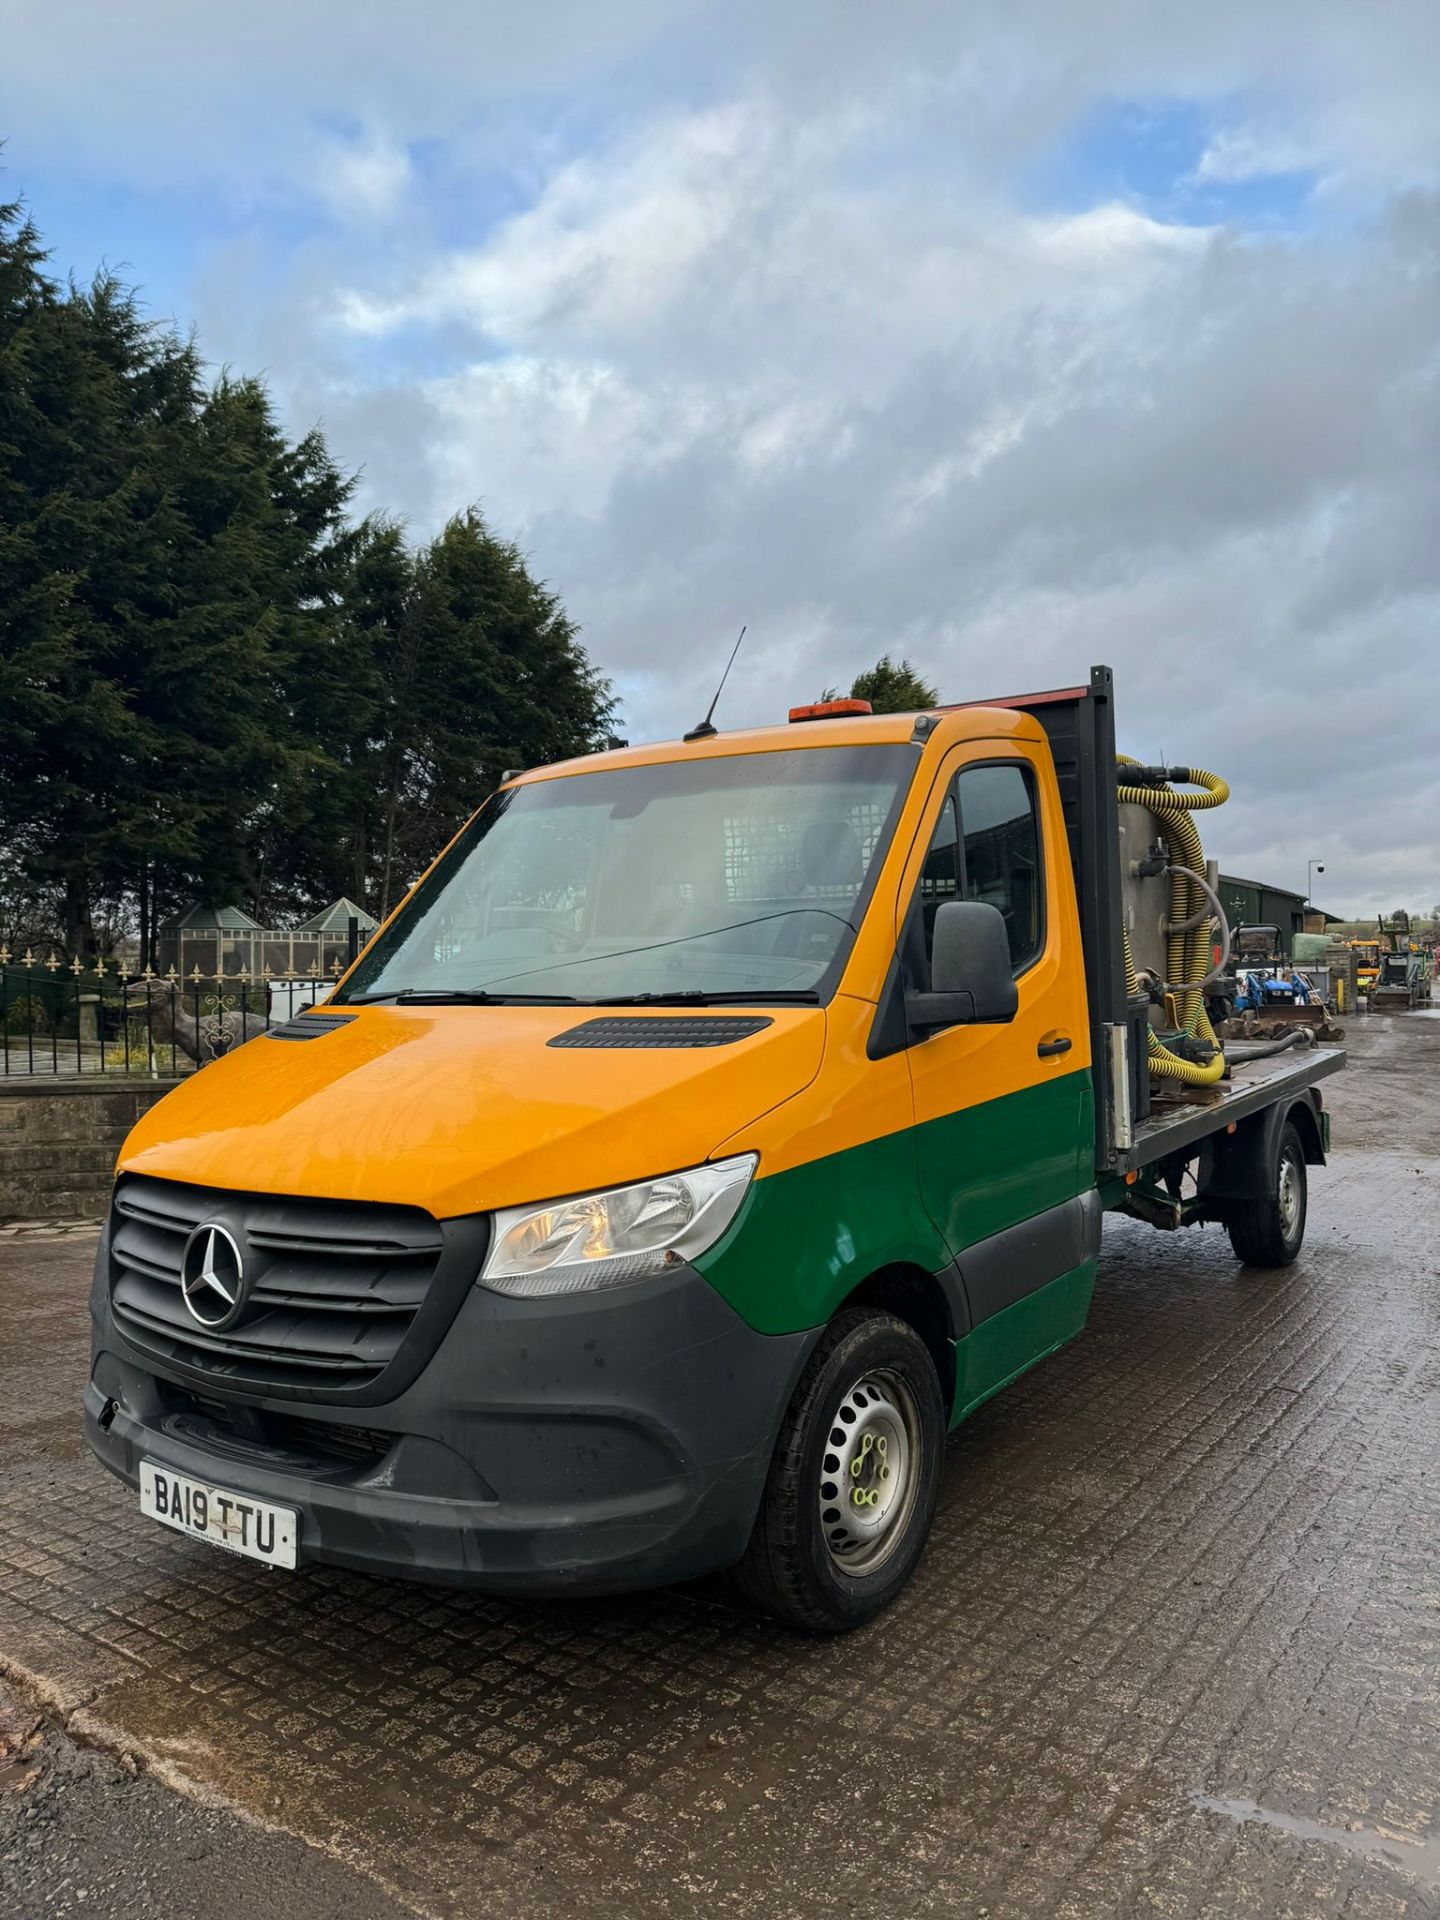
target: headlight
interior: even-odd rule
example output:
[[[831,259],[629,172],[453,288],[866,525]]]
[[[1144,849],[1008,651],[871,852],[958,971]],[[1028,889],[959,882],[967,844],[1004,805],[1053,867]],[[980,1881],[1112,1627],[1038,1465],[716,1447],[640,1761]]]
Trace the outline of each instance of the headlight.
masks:
[[[492,1246],[480,1276],[483,1285],[510,1296],[532,1297],[601,1289],[661,1273],[712,1246],[735,1217],[755,1171],[756,1155],[745,1155],[625,1187],[532,1207],[502,1209],[495,1216]]]

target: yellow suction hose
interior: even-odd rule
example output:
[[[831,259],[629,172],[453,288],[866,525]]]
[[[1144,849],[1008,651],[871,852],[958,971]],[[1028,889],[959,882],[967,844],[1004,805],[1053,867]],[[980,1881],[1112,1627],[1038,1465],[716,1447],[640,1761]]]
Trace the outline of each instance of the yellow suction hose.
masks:
[[[1185,787],[1199,790],[1181,793],[1168,783],[1118,787],[1118,800],[1144,807],[1157,817],[1170,854],[1170,909],[1167,934],[1166,989],[1175,993],[1179,1027],[1187,1034],[1213,1051],[1204,1064],[1179,1056],[1150,1033],[1148,1064],[1153,1077],[1189,1085],[1213,1085],[1226,1071],[1223,1053],[1205,1009],[1203,986],[1210,972],[1210,897],[1203,884],[1205,856],[1192,813],[1221,805],[1229,796],[1229,786],[1215,774],[1199,768],[1171,769]],[[1123,944],[1127,992],[1133,996],[1139,989],[1127,933]],[[1118,756],[1120,766],[1138,764],[1127,756]]]

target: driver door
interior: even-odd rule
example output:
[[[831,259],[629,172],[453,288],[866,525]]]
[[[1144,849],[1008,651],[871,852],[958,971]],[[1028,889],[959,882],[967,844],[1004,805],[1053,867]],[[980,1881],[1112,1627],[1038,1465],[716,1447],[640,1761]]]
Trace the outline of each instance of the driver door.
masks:
[[[1018,1011],[1009,1024],[956,1026],[913,1041],[908,1050],[915,1110],[918,1175],[923,1201],[961,1270],[973,1328],[1006,1311],[1088,1259],[1098,1243],[1099,1207],[1093,1188],[1093,1122],[1085,984],[1070,859],[1053,773],[1044,748],[1010,740],[966,743],[943,764],[901,897],[898,936],[909,988],[927,991],[935,910],[947,899],[987,901],[1005,920],[1016,978]]]

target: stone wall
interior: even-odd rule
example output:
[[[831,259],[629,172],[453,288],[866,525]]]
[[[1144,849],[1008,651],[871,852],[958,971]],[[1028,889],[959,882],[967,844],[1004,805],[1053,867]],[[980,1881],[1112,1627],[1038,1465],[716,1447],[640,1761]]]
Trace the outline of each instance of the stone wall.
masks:
[[[130,1082],[40,1078],[0,1084],[0,1220],[98,1218],[104,1213],[117,1152],[135,1121],[177,1082],[147,1079]]]

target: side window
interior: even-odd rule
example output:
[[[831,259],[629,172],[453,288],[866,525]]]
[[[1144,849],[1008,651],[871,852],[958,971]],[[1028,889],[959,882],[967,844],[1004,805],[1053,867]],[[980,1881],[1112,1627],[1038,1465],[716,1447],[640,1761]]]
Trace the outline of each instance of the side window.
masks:
[[[938,907],[945,902],[960,899],[959,832],[954,787],[952,783],[943,805],[920,876],[919,891],[923,924],[925,978],[928,983],[933,947],[934,923]]]
[[[962,771],[956,781],[962,834],[962,897],[995,905],[1005,920],[1014,969],[1018,975],[1038,957],[1043,945],[1043,873],[1036,794],[1030,773],[1015,764],[977,765]]]

